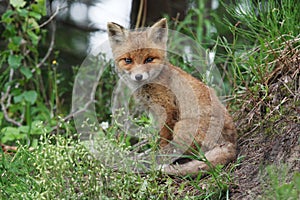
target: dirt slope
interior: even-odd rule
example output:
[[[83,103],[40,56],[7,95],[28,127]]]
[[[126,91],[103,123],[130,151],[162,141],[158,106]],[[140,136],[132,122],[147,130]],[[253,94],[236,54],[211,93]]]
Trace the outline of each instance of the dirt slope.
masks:
[[[249,93],[241,98],[247,99],[242,106],[241,110],[235,114],[237,125],[239,132],[239,157],[244,157],[234,173],[235,179],[237,186],[232,191],[231,199],[256,199],[260,197],[265,200],[265,192],[271,188],[266,181],[267,174],[266,166],[273,165],[275,169],[278,169],[278,173],[285,171],[287,175],[278,174],[280,180],[282,177],[286,182],[290,181],[295,172],[300,172],[300,115],[300,58],[299,50],[292,49],[287,52],[283,52],[276,62],[276,67],[267,79],[266,85],[269,93],[261,95],[261,98],[253,98]]]

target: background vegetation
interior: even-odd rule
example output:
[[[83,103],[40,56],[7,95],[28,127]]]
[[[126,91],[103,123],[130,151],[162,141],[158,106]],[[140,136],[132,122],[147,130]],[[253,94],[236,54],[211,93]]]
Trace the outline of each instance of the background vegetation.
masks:
[[[65,80],[66,73],[59,69],[60,52],[56,51],[54,46],[56,26],[52,15],[47,17],[47,8],[44,0],[36,0],[32,2],[20,0],[12,1],[1,17],[1,40],[5,42],[0,54],[0,80],[1,86],[0,137],[1,148],[0,161],[0,199],[179,199],[233,199],[250,198],[273,199],[298,199],[300,195],[299,150],[299,121],[300,67],[299,54],[300,6],[296,0],[278,1],[242,1],[219,5],[225,11],[224,15],[219,15],[217,10],[209,9],[206,1],[190,1],[189,8],[184,18],[170,18],[170,27],[193,38],[209,51],[215,53],[215,63],[221,72],[230,95],[226,96],[228,108],[234,115],[240,136],[239,143],[240,154],[235,162],[222,169],[220,165],[203,178],[177,177],[165,176],[154,170],[147,174],[138,174],[131,172],[118,172],[105,166],[103,160],[98,160],[80,140],[73,123],[67,96],[71,94],[72,82],[79,67],[69,68],[69,81]],[[114,73],[108,69],[104,74],[104,81],[99,82],[97,107],[100,121],[111,123],[109,105],[111,92],[116,81]],[[99,135],[108,136],[116,145],[125,146],[115,138],[116,126],[100,127]],[[184,61],[172,56],[169,60],[181,63],[184,69],[196,76],[203,77],[184,65]],[[104,146],[108,152],[112,146]],[[60,12],[53,10],[53,16]]]

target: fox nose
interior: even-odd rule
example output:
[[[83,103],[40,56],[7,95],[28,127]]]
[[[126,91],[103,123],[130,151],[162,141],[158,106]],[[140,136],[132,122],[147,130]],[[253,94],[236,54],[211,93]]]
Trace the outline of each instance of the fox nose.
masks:
[[[135,77],[136,80],[139,81],[143,79],[143,75],[141,74],[136,74]]]

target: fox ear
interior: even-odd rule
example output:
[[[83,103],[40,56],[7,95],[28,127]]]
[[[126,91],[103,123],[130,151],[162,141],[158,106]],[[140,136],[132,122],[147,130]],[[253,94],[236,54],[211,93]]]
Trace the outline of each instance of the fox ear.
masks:
[[[127,30],[122,26],[118,24],[112,22],[108,22],[110,23],[107,23],[107,27],[110,43],[111,41],[111,45],[116,45],[121,43],[125,41],[127,34]]]
[[[166,18],[163,18],[161,19],[153,25],[147,30],[148,34],[148,37],[154,41],[156,43],[162,44],[161,43],[165,44],[167,43],[168,35],[167,21]]]

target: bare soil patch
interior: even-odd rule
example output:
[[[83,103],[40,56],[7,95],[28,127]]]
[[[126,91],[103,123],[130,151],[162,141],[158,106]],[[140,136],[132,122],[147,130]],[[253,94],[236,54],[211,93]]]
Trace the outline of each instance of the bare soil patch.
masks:
[[[272,165],[279,169],[285,168],[287,171],[286,181],[291,180],[293,174],[300,171],[300,100],[300,58],[298,50],[293,49],[282,53],[277,62],[276,67],[267,79],[266,84],[268,88],[268,94],[261,94],[259,98],[252,97],[250,93],[245,94],[242,98],[246,99],[242,105],[242,109],[235,113],[239,135],[239,139],[238,144],[239,152],[238,156],[243,158],[239,166],[234,170],[234,178],[236,183],[236,187],[232,189],[231,199],[256,199],[264,196],[264,193],[269,187],[264,180],[266,176],[266,166]]]

